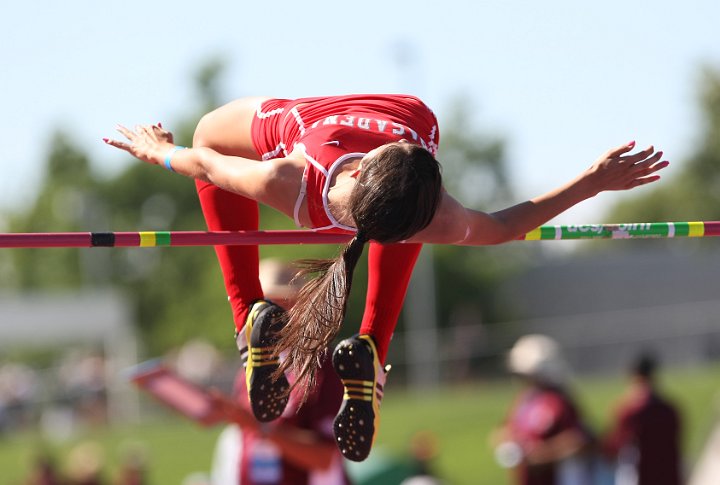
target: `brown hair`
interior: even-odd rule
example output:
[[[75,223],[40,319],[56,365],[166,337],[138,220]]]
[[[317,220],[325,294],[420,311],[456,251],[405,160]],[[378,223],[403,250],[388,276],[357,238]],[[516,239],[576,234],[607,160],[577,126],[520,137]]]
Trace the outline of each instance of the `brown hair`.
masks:
[[[381,243],[399,242],[409,238],[429,225],[440,203],[442,184],[439,164],[429,152],[420,146],[407,143],[392,143],[382,148],[376,156],[363,159],[361,173],[350,196],[349,208],[358,232],[335,259],[299,261],[300,275],[316,275],[301,288],[296,304],[289,312],[287,324],[281,333],[277,351],[287,353],[277,375],[289,368],[296,374],[296,385],[302,385],[307,393],[311,389],[322,353],[326,352],[340,329],[345,313],[355,267],[363,251],[365,243],[371,240]]]

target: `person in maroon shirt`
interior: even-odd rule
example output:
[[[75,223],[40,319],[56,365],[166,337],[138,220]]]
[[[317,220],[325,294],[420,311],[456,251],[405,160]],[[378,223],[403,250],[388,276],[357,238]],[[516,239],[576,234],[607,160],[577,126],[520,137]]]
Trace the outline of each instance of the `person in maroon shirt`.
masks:
[[[226,414],[240,426],[240,454],[237,458],[239,479],[236,483],[244,485],[346,485],[350,483],[341,455],[334,443],[333,432],[333,421],[342,400],[342,384],[331,368],[328,355],[323,362],[313,390],[308,396],[306,403],[302,403],[302,390],[294,390],[281,417],[270,423],[258,423],[251,414],[250,404],[245,397],[247,393],[244,373],[239,373],[236,383],[235,402],[226,403]]]
[[[523,381],[524,386],[512,405],[505,423],[495,436],[496,444],[496,457],[501,465],[513,470],[513,483],[520,485],[589,485],[591,481],[591,465],[588,453],[593,443],[593,438],[584,424],[578,407],[568,391],[566,366],[560,354],[559,346],[554,340],[543,335],[528,335],[518,340],[510,352],[508,360],[509,370]]]
[[[631,368],[631,382],[617,409],[612,429],[603,439],[603,448],[607,455],[616,462],[617,483],[637,485],[678,485],[682,483],[681,446],[681,417],[675,405],[662,395],[656,386],[655,375],[657,363],[651,355],[645,354],[640,356]]]

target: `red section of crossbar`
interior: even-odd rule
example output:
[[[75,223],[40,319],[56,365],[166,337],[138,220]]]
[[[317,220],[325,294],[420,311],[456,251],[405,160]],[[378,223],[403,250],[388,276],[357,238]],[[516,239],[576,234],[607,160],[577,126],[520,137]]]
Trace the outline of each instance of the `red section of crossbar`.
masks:
[[[704,236],[720,236],[720,221],[714,221],[710,222],[704,222]]]
[[[181,232],[171,233],[171,246],[225,245],[274,245],[297,244],[335,244],[348,242],[353,236],[345,234],[326,233],[298,230],[288,230],[286,231],[265,231],[209,232]]]
[[[12,234],[0,234],[0,248],[41,248],[64,247],[91,247],[91,233],[16,233]]]
[[[299,230],[288,230],[284,231],[260,231],[214,232],[190,231],[170,232],[171,246],[249,245],[313,244],[337,244],[349,241],[352,236],[345,234],[324,233]],[[75,233],[24,233],[0,234],[0,248],[17,248],[94,247],[92,241],[94,233],[86,232]],[[141,243],[140,232],[116,232],[107,234],[112,234],[114,241],[113,247],[138,247]]]

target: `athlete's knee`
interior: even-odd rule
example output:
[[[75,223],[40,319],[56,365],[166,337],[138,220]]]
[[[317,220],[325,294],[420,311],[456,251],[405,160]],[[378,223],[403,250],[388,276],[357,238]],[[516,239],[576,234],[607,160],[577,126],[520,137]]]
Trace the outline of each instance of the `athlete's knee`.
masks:
[[[258,101],[264,98],[240,98],[216,109],[204,115],[197,124],[193,138],[193,146],[200,147],[208,147],[227,154],[249,157],[254,157],[255,152],[251,137],[251,129],[257,106]]]
[[[217,131],[218,127],[217,125],[219,120],[217,114],[213,111],[202,116],[195,129],[193,136],[193,147],[208,147],[212,148],[214,143],[213,137],[213,133]]]

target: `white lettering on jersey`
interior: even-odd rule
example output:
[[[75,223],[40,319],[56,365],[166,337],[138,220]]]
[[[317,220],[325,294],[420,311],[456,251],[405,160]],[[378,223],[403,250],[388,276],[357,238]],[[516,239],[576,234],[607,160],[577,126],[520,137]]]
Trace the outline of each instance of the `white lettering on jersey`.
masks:
[[[346,115],[344,120],[340,120],[340,125],[348,126],[350,127],[354,126],[354,124],[355,116],[350,115]]]
[[[408,126],[407,128],[408,130],[411,134],[413,140],[416,141],[418,140],[418,136],[416,132],[410,128]]]
[[[368,118],[359,118],[357,123],[359,128],[367,130],[371,129],[370,128],[370,119]]]
[[[374,130],[376,126],[378,132],[383,133],[390,122],[392,128],[392,134],[398,136],[409,134],[414,142],[419,142],[421,146],[434,154],[437,149],[437,145],[433,139],[436,133],[437,127],[434,126],[430,134],[430,141],[426,142],[416,131],[411,128],[398,123],[385,120],[347,115],[330,115],[311,124],[311,128],[315,128],[320,125],[339,125],[351,127],[355,127],[365,130]]]

